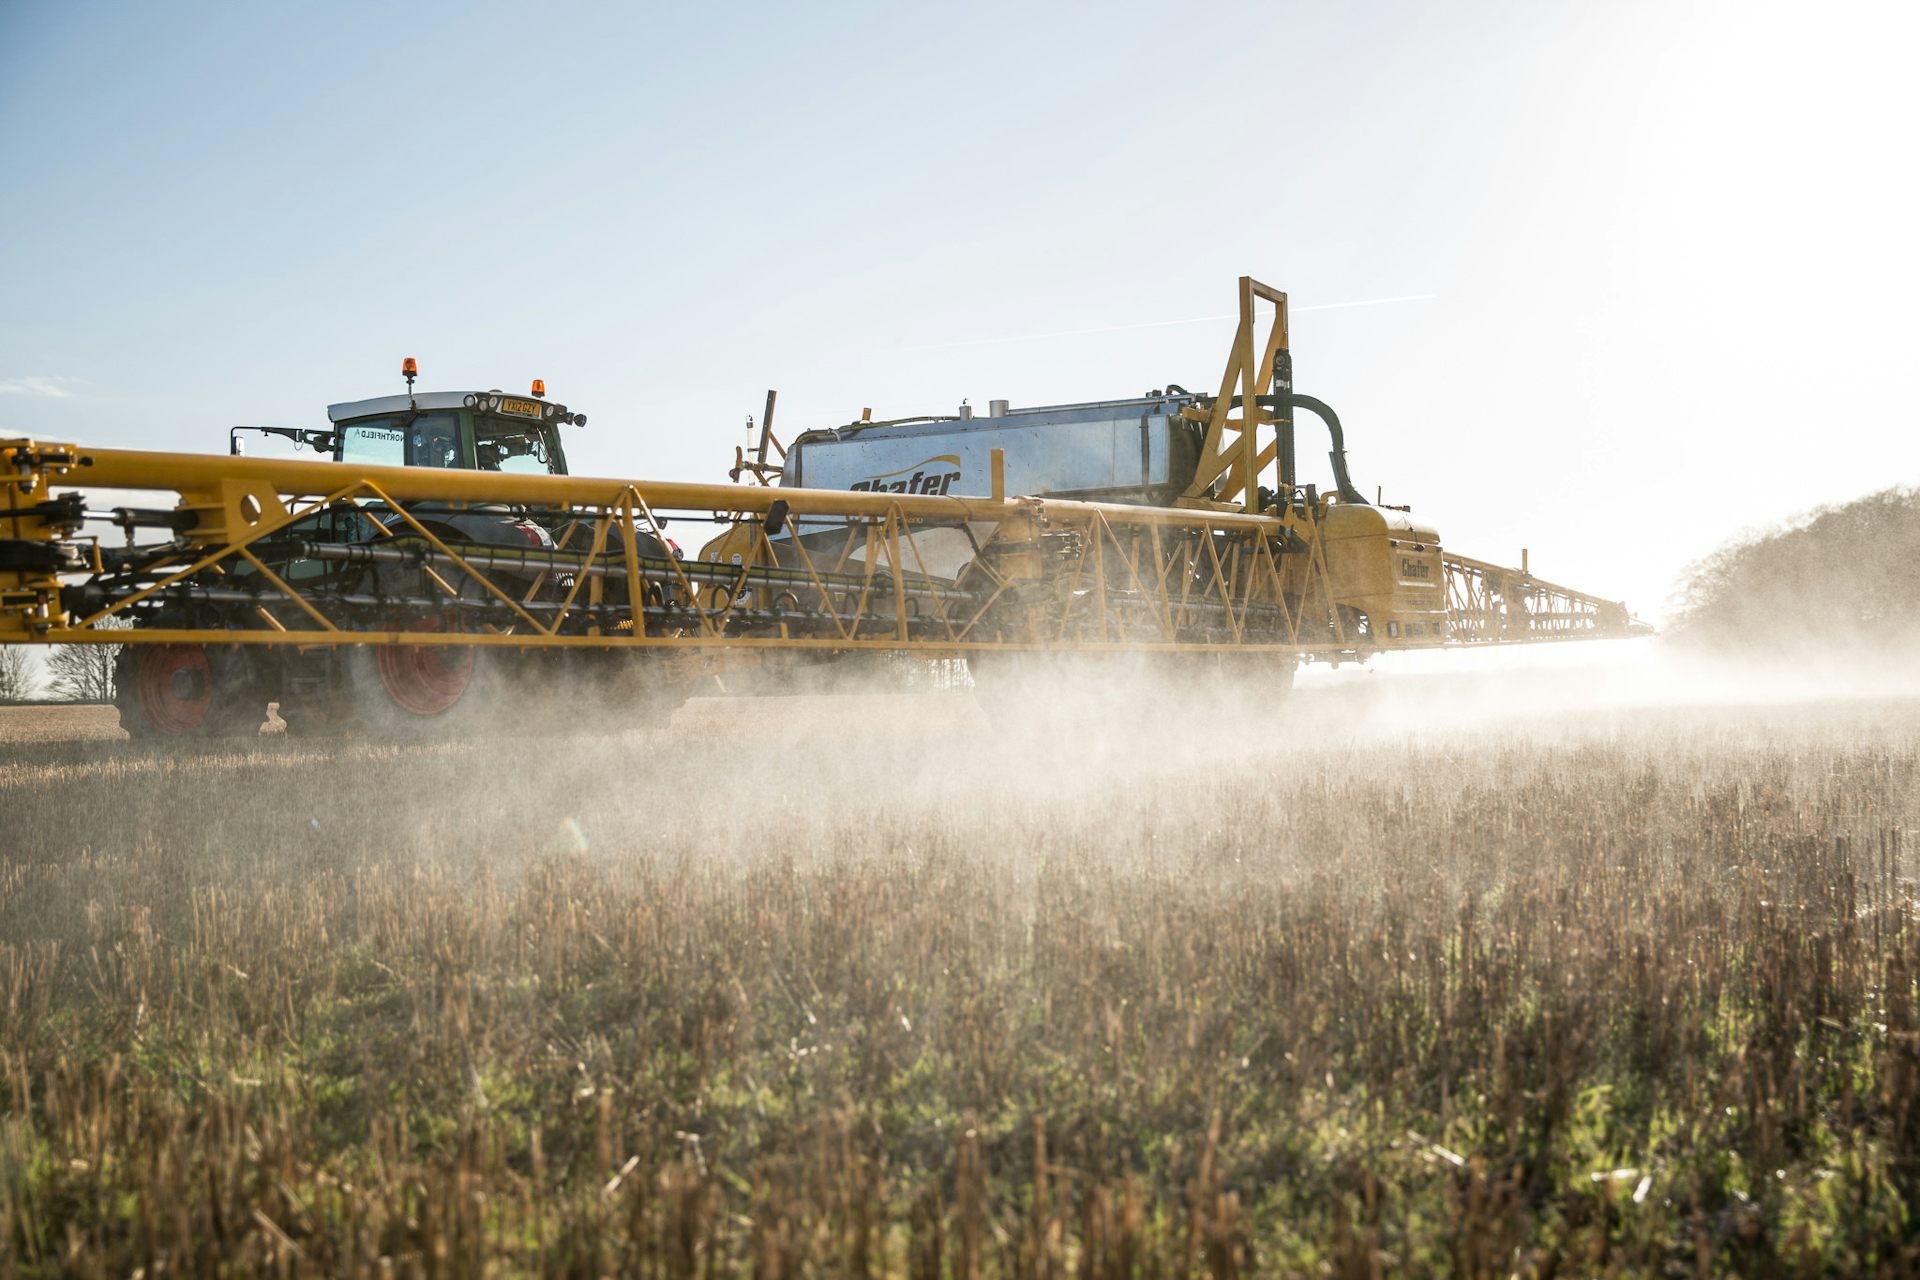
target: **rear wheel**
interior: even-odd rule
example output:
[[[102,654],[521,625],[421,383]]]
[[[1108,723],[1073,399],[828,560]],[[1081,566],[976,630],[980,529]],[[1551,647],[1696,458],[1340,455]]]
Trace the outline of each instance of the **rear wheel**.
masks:
[[[422,719],[445,715],[458,705],[472,687],[478,662],[474,648],[418,645],[411,646],[393,645],[373,649],[373,670],[381,688],[397,709]]]
[[[115,701],[123,728],[136,740],[250,736],[258,733],[265,719],[267,699],[247,657],[232,646],[170,645],[126,645],[117,656],[115,674]]]
[[[505,728],[507,694],[515,687],[519,663],[514,652],[480,645],[412,642],[342,646],[313,655],[288,672],[278,710],[289,736],[314,739],[345,736],[418,739],[478,732],[493,727],[497,717]],[[389,619],[381,631],[435,634],[458,626],[439,614]]]
[[[340,655],[337,686],[329,717],[340,727],[377,737],[418,738],[491,731],[514,731],[514,718],[509,698],[517,683],[512,677],[517,655],[495,647],[422,644],[347,647]]]

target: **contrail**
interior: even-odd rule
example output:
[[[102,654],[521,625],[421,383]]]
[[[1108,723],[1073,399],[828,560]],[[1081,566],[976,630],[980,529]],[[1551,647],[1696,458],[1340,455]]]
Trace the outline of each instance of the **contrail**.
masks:
[[[1439,295],[1429,293],[1416,295],[1405,295],[1373,299],[1290,307],[1290,314],[1341,309],[1434,299]]]
[[[907,346],[887,349],[889,353],[930,351],[1028,341],[1203,323],[1237,319],[1237,312],[1189,318],[1113,325]],[[1429,293],[1290,307],[1290,314],[1373,306],[1434,299],[1437,295]]]

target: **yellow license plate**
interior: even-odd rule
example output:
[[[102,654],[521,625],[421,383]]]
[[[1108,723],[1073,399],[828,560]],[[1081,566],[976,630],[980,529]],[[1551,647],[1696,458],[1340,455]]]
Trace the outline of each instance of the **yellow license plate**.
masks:
[[[500,403],[500,408],[502,412],[533,417],[537,418],[541,416],[541,406],[539,402],[531,400],[511,398],[503,398]]]

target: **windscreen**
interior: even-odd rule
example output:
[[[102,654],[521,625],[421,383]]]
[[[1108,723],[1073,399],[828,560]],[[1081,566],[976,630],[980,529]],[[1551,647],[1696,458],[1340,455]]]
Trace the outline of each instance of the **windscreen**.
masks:
[[[553,427],[545,424],[488,415],[477,415],[475,429],[476,459],[479,469],[522,474],[565,474],[565,467]]]

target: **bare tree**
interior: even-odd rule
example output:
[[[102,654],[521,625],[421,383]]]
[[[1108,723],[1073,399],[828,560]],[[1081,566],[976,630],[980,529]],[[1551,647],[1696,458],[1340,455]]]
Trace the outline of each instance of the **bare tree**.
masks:
[[[57,645],[51,652],[47,661],[51,692],[57,697],[72,702],[107,703],[114,700],[117,658],[123,646],[117,644]],[[95,625],[103,629],[120,629],[129,625],[116,618],[109,618]]]
[[[27,649],[21,645],[0,644],[0,703],[23,701],[35,693],[39,684],[39,675]]]

